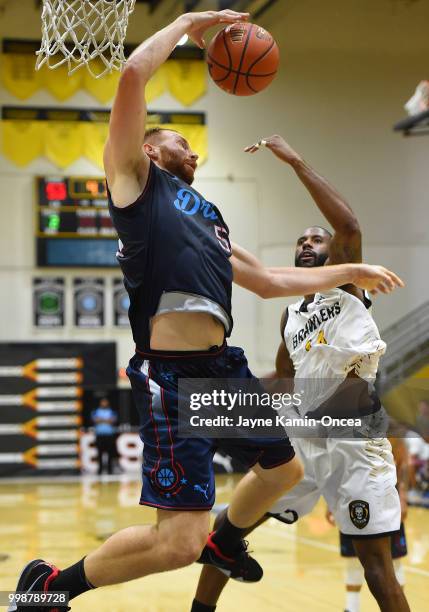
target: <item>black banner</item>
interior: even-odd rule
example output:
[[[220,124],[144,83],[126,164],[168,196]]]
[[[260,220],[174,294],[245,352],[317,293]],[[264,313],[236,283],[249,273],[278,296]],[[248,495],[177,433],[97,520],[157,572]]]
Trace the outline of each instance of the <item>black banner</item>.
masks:
[[[114,343],[2,343],[0,347],[0,476],[76,473],[80,470],[80,429],[83,424],[82,415],[85,391],[89,388],[107,396],[116,385],[116,347]]]

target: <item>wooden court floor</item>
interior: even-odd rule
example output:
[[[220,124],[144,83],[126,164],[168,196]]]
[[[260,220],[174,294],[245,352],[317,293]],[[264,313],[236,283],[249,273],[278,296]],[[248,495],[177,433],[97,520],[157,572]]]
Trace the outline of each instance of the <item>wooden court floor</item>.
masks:
[[[140,489],[138,481],[103,482],[93,479],[86,479],[76,482],[0,483],[0,590],[13,590],[19,570],[29,559],[41,556],[63,567],[78,560],[114,531],[132,524],[151,523],[154,518],[154,511],[137,505]],[[283,525],[272,519],[258,529],[250,540],[255,555],[264,567],[265,573],[263,581],[256,585],[243,585],[231,582],[217,607],[220,612],[254,611],[273,612],[277,611],[300,612],[304,609],[314,612],[342,612],[343,604],[342,561],[338,553],[338,539],[336,530],[328,525],[324,518],[324,505],[321,501],[312,514],[292,526]],[[73,601],[72,612],[124,612],[132,609],[141,612],[185,612],[189,610],[200,569],[197,564],[187,568],[88,593]],[[429,511],[421,508],[410,508],[407,524],[409,555],[405,560],[406,590],[413,612],[427,612],[429,608]],[[234,483],[234,476],[218,477],[217,502],[228,502]],[[362,612],[372,612],[378,609],[365,586],[362,596]]]

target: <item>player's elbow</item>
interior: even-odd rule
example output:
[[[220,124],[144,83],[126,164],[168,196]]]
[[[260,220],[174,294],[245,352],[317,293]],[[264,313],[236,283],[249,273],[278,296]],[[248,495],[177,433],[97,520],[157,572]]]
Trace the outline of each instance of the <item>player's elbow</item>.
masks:
[[[151,75],[150,66],[150,61],[139,59],[138,62],[136,58],[130,57],[126,62],[122,71],[120,81],[120,85],[124,86],[132,86],[137,83],[144,86],[149,80]]]
[[[341,229],[341,233],[349,238],[355,239],[361,239],[361,231],[359,223],[357,218],[353,217],[346,221],[343,225]]]

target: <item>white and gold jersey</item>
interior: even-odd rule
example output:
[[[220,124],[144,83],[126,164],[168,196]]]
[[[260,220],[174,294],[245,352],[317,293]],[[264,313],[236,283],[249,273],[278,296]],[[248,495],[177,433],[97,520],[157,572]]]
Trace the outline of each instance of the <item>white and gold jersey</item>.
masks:
[[[384,354],[386,346],[380,337],[378,329],[367,307],[369,300],[365,304],[355,296],[339,288],[316,294],[312,303],[306,305],[303,299],[289,306],[287,320],[284,332],[284,339],[295,369],[295,379],[321,381],[317,385],[313,381],[311,396],[314,403],[316,390],[319,395],[320,402],[327,398],[346,377],[352,371],[365,380],[371,381],[375,379],[380,357]]]

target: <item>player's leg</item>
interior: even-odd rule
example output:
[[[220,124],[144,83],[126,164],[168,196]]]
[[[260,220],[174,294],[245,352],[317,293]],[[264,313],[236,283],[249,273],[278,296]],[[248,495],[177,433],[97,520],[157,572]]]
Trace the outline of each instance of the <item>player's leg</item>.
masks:
[[[229,580],[229,577],[214,567],[206,564],[202,569],[200,576],[196,593],[192,605],[191,612],[213,612],[216,606],[222,592]],[[226,518],[227,508],[218,514],[215,520],[213,528],[216,531]],[[254,525],[244,531],[243,538],[249,534],[258,526],[267,520],[270,516],[266,515]]]
[[[320,497],[318,485],[314,477],[312,461],[314,452],[319,451],[309,441],[295,439],[294,444],[297,455],[304,464],[305,474],[303,480],[281,497],[253,527],[243,530],[242,537],[244,537],[269,518],[274,518],[283,523],[290,525],[297,521],[299,517],[306,515],[313,509]],[[192,612],[212,612],[215,608],[221,594],[227,582],[227,578],[218,572],[216,568],[206,565],[201,572],[197,590],[193,604]],[[220,531],[226,519],[226,509],[216,517],[214,528],[216,534]],[[246,460],[246,453],[238,455],[242,462]],[[278,447],[270,449],[272,453],[279,453]],[[228,453],[235,450],[228,445]],[[269,460],[269,456],[264,459]]]
[[[24,569],[17,586],[17,591],[52,591],[69,592],[70,600],[91,589],[108,585],[121,583],[155,573],[179,568],[190,564],[197,560],[205,544],[209,523],[209,512],[182,512],[158,511],[157,524],[150,526],[135,526],[124,529],[114,534],[96,550],[80,561],[61,571],[49,564],[40,560],[33,561]],[[19,606],[10,608],[11,611],[20,610]]]
[[[302,478],[302,466],[299,458],[293,457],[285,464],[271,468],[259,465],[253,467],[251,471],[243,477],[234,491],[230,505],[224,518],[218,529],[210,534],[199,562],[203,564],[214,565],[229,577],[246,582],[258,582],[262,577],[263,571],[259,564],[247,554],[247,546],[243,538],[248,529],[261,519],[273,503],[288,489],[294,486]]]
[[[365,579],[381,610],[388,612],[403,612],[409,610],[408,604],[396,579],[391,554],[391,534],[399,530],[401,511],[398,493],[396,489],[396,471],[390,444],[387,439],[332,439],[326,440],[331,464],[331,474],[323,493],[330,509],[341,532],[352,538],[355,551],[364,569]]]
[[[391,551],[395,573],[398,582],[403,590],[405,586],[405,578],[404,569],[401,561],[408,553],[405,527],[404,522],[401,522],[400,529],[399,531],[391,536]]]
[[[265,522],[272,517],[286,524],[292,524],[298,520],[298,513],[295,507],[299,509],[300,515],[308,514],[317,502],[319,495],[315,489],[311,492],[307,482],[303,488],[301,488],[301,482],[296,488],[302,491],[295,496],[289,494],[280,500],[256,523],[243,532],[243,537],[245,537],[255,530],[258,526]],[[195,597],[192,604],[191,612],[214,612],[220,596],[229,580],[227,576],[214,567],[206,564],[202,569],[199,580]],[[213,528],[215,532],[222,524],[225,520],[227,512],[225,508],[216,518]]]
[[[234,491],[227,514],[230,521],[242,529],[246,529],[256,523],[273,505],[279,498],[301,481],[303,474],[302,462],[295,456],[289,461],[280,466],[269,468],[256,464],[241,480]]]
[[[346,607],[346,612],[359,612],[360,608],[360,593],[364,578],[364,573],[362,565],[356,556],[352,538],[340,533],[340,546],[341,554],[345,561]],[[391,551],[396,579],[403,590],[405,584],[405,580],[403,568],[401,562],[401,558],[407,555],[407,546],[404,525],[402,522],[400,531],[391,536]]]
[[[246,437],[241,430],[235,438],[229,439],[227,446],[223,440],[218,441],[218,445],[232,455],[240,459],[242,464],[252,468],[243,478],[235,489],[226,515],[218,530],[209,536],[206,547],[200,560],[204,564],[212,564],[237,580],[253,582],[262,579],[262,568],[252,559],[250,564],[243,554],[241,567],[226,567],[223,562],[236,558],[246,551],[243,540],[243,533],[263,516],[277,499],[301,479],[303,472],[302,467],[287,437],[270,439]],[[240,383],[247,380],[252,391],[252,397],[265,392],[259,382],[250,371],[243,350],[237,347],[228,347],[223,354],[219,369],[216,373],[216,378],[239,379]]]
[[[360,594],[364,579],[364,573],[362,565],[356,557],[350,557],[345,560],[345,583],[346,595],[345,612],[360,612]]]
[[[362,586],[364,582],[364,573],[362,565],[358,559],[353,545],[353,541],[351,537],[339,532],[340,540],[340,552],[341,556],[344,560],[344,575],[346,595],[345,612],[360,612],[360,594]]]
[[[186,566],[198,559],[206,541],[209,524],[209,511],[191,512],[157,510],[158,520],[156,525],[129,527],[114,534],[95,551],[87,556],[84,563],[85,574],[88,580],[95,586],[104,586],[130,580],[150,574]]]
[[[243,536],[246,530],[260,520],[278,499],[301,480],[303,475],[303,468],[300,459],[295,454],[289,440],[285,438],[284,440],[247,440],[242,444],[235,446],[233,441],[228,447],[231,454],[242,459],[243,465],[254,465],[240,481],[234,490],[230,504],[225,517],[217,530],[210,534],[201,562],[208,564],[215,562],[220,556],[233,557],[243,545]],[[258,578],[256,572],[252,580],[249,575],[248,581],[258,581],[262,576],[262,572],[259,567],[260,574]],[[237,576],[238,580],[243,579]]]
[[[396,577],[393,565],[391,550],[391,541],[389,535],[384,537],[376,538],[353,539],[353,544],[359,559],[364,569],[365,579],[371,592],[375,598],[382,612],[408,612],[410,609],[405,597],[402,589]]]
[[[402,565],[401,559],[394,559],[393,562],[395,574],[398,582],[402,589],[406,588],[405,587],[405,576],[403,564]]]

